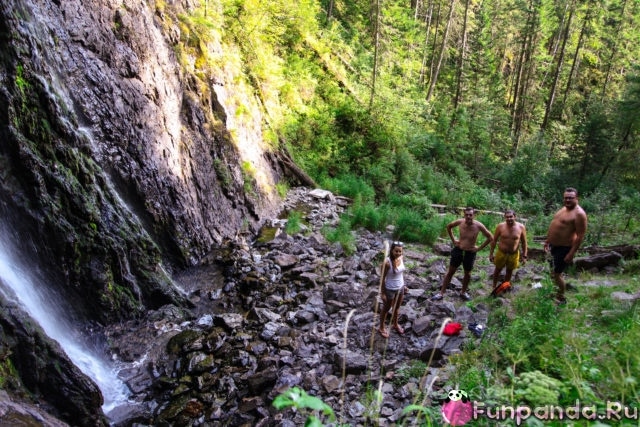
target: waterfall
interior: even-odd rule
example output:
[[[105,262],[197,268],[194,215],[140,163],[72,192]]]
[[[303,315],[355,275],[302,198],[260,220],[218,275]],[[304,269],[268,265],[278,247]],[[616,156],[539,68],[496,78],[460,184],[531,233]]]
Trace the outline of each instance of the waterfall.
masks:
[[[5,240],[7,235],[3,229],[0,233],[0,290],[6,299],[20,304],[31,317],[38,322],[49,338],[58,342],[72,362],[98,385],[104,397],[103,411],[108,415],[110,411],[126,401],[129,394],[128,388],[117,376],[116,369],[79,342],[70,331],[75,330],[66,317],[64,304],[52,295],[47,295],[47,284],[31,275],[12,256],[13,252]],[[6,285],[11,289],[4,289]]]

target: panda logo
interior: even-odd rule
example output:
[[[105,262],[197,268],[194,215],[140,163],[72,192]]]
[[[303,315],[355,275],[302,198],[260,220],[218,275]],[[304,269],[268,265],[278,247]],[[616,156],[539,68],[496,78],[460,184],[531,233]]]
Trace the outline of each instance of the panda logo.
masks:
[[[446,399],[445,398],[446,402],[452,402],[461,401],[465,403],[469,402],[469,398],[467,393],[463,390],[454,390],[456,389],[449,391],[448,395]]]
[[[452,426],[463,426],[473,418],[473,406],[466,391],[453,389],[453,390],[449,391],[444,403],[442,404],[441,412],[444,421]]]

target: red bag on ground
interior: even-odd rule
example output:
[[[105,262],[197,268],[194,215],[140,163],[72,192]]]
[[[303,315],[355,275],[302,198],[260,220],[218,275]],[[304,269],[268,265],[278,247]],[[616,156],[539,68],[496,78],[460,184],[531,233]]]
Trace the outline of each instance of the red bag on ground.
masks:
[[[443,333],[450,336],[454,335],[458,335],[462,329],[462,325],[459,323],[451,322],[447,324],[446,324],[444,328]]]

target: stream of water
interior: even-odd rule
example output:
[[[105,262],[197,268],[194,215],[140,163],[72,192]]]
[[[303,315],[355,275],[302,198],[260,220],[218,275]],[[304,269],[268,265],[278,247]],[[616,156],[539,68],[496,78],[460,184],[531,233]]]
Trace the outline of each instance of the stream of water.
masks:
[[[6,299],[20,304],[31,317],[38,322],[49,338],[58,342],[72,362],[98,385],[104,397],[103,411],[107,414],[114,408],[126,401],[129,394],[128,388],[117,376],[117,369],[83,345],[74,336],[74,328],[67,319],[64,302],[48,294],[46,283],[41,283],[13,258],[13,252],[8,244],[4,240],[5,233],[0,233],[0,290]]]

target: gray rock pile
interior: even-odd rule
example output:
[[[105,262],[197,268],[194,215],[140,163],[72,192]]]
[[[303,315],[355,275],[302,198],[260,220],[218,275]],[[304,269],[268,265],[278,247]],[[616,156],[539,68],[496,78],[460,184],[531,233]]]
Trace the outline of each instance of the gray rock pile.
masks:
[[[132,404],[110,414],[116,425],[210,425],[285,426],[303,425],[306,414],[289,410],[277,411],[271,406],[272,399],[291,387],[299,387],[330,405],[344,424],[360,425],[375,418],[382,426],[399,421],[403,409],[411,403],[431,404],[430,397],[447,379],[446,361],[448,356],[459,351],[466,341],[481,339],[466,328],[473,323],[487,325],[487,308],[481,303],[467,304],[453,296],[453,291],[443,301],[431,302],[429,298],[439,287],[447,266],[446,244],[439,249],[446,254],[434,254],[430,248],[410,244],[405,247],[406,279],[409,289],[399,316],[406,333],[401,336],[392,330],[388,341],[376,333],[380,265],[383,259],[384,243],[391,236],[365,230],[354,232],[356,251],[348,256],[339,243],[329,243],[323,234],[323,228],[336,226],[349,201],[325,191],[296,188],[289,193],[281,218],[268,221],[262,237],[251,243],[234,242],[210,255],[209,264],[183,273],[178,279],[195,308],[189,311],[167,306],[149,314],[146,319],[110,328],[107,334],[118,359],[130,366],[121,373],[132,391]],[[291,211],[303,212],[302,231],[293,235],[285,233],[286,218]],[[458,336],[438,336],[442,323],[447,317],[465,326]],[[488,295],[490,286],[475,276],[471,291]],[[370,397],[375,389],[380,389],[382,400],[378,406]],[[424,366],[428,368],[412,374],[411,366]],[[462,285],[454,279],[452,285],[458,288]]]

